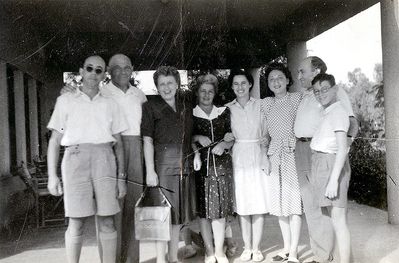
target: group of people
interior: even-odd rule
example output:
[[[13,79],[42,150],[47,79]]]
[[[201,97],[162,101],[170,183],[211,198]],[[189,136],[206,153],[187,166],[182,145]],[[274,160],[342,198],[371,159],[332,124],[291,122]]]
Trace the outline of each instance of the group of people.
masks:
[[[229,263],[224,246],[230,219],[238,216],[244,247],[240,260],[259,262],[265,260],[261,248],[265,214],[277,215],[283,239],[283,249],[272,258],[273,262],[298,262],[298,247],[303,211],[309,228],[310,243],[314,256],[313,262],[327,262],[332,260],[335,233],[341,263],[350,262],[350,238],[346,220],[350,170],[347,155],[350,141],[357,133],[357,126],[348,97],[342,89],[336,86],[334,77],[326,73],[327,67],[319,57],[309,57],[300,62],[298,77],[304,89],[300,92],[288,92],[289,87],[293,82],[290,71],[283,63],[272,63],[266,69],[267,87],[275,95],[261,100],[250,96],[254,83],[253,76],[244,70],[232,70],[227,82],[237,98],[223,106],[213,104],[218,92],[218,78],[211,74],[198,76],[193,93],[180,90],[180,74],[174,66],[160,66],[152,76],[159,95],[147,97],[129,82],[133,69],[130,59],[126,55],[118,54],[111,57],[107,68],[103,59],[98,56],[87,57],[79,71],[83,82],[76,90],[69,87],[58,99],[48,127],[52,132],[48,147],[49,192],[54,195],[64,194],[65,215],[70,218],[65,240],[68,262],[78,262],[82,245],[84,222],[95,214],[101,262],[139,262],[138,242],[134,236],[134,206],[142,192],[144,183],[148,186],[161,186],[171,205],[171,238],[170,242],[156,241],[157,263],[178,262],[178,243],[182,226],[198,218],[199,226],[205,249],[204,263]],[[60,145],[66,148],[62,163],[62,183],[57,174]],[[106,70],[111,76],[111,82],[100,87]],[[192,94],[196,99],[197,105],[193,105]],[[143,176],[143,156],[145,165],[145,176]]]

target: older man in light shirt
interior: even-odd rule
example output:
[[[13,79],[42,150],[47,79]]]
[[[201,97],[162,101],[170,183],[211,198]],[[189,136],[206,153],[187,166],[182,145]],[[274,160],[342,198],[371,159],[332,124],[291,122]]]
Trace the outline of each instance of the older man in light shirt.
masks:
[[[127,193],[125,198],[121,205],[121,212],[116,217],[116,224],[119,236],[121,241],[118,244],[118,251],[119,257],[116,261],[123,262],[135,263],[139,262],[139,241],[136,240],[134,234],[134,206],[143,191],[142,186],[144,183],[142,149],[142,141],[140,136],[140,132],[142,109],[142,104],[147,100],[145,94],[140,90],[129,83],[133,69],[131,61],[128,57],[122,54],[116,54],[110,58],[107,69],[111,77],[111,81],[107,84],[100,88],[105,96],[110,96],[117,102],[128,123],[128,130],[122,132],[122,139],[124,147],[125,159],[125,170],[127,174],[128,185],[127,186]]]
[[[315,257],[311,263],[331,261],[334,244],[334,237],[332,225],[329,217],[323,213],[321,209],[314,201],[314,194],[310,183],[311,179],[311,155],[310,142],[316,130],[320,124],[323,114],[323,108],[316,99],[312,91],[312,80],[317,74],[326,72],[327,67],[323,60],[315,56],[311,56],[304,59],[301,63],[298,70],[298,77],[304,89],[304,96],[298,108],[294,129],[297,140],[295,152],[296,160],[296,165],[300,186],[302,198],[310,239],[310,244]],[[358,125],[353,113],[350,101],[348,96],[342,88],[338,88],[337,96],[347,111],[350,118],[350,128],[348,132],[348,137],[354,138],[358,130]]]

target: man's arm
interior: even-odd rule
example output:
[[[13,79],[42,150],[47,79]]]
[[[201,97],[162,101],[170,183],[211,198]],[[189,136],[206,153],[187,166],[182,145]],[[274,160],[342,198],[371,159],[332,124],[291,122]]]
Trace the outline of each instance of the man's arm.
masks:
[[[59,158],[59,153],[61,142],[61,141],[63,134],[55,130],[52,130],[52,132],[51,137],[49,141],[47,154],[48,176],[48,184],[47,186],[49,191],[51,195],[58,196],[62,195],[63,193],[61,182],[57,174],[57,170]]]
[[[117,163],[117,175],[118,185],[117,183],[118,189],[118,196],[116,196],[120,199],[124,197],[126,195],[127,191],[127,186],[126,184],[127,176],[125,172],[124,154],[124,150],[122,141],[121,136],[120,134],[115,134],[112,136],[116,139],[116,143],[114,145],[114,150]]]
[[[148,186],[155,186],[159,184],[158,176],[155,171],[154,160],[154,149],[153,140],[151,137],[147,136],[143,136],[143,149],[145,161],[146,169],[146,182]]]

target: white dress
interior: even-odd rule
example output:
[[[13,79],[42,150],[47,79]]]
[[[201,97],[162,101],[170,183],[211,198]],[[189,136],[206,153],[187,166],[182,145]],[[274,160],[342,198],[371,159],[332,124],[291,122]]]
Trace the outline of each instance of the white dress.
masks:
[[[261,169],[261,162],[262,158],[260,142],[262,134],[263,121],[260,112],[260,100],[250,98],[247,104],[243,107],[235,100],[227,104],[231,112],[231,127],[235,140],[232,152],[235,201],[235,212],[240,215],[245,215],[264,214],[268,212],[266,188],[267,190],[267,175]]]

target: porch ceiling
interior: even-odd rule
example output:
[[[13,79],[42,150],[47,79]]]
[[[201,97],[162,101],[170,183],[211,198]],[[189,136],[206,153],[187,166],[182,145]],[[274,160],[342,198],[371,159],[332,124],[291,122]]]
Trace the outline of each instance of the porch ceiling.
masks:
[[[97,53],[107,59],[113,54],[119,52],[124,53],[131,57],[137,70],[153,69],[162,64],[172,64],[184,68],[196,68],[215,67],[219,68],[257,66],[285,53],[285,46],[290,41],[310,39],[337,24],[378,2],[377,0],[326,0],[322,1],[308,0],[120,0],[51,0],[16,0],[12,1],[2,0],[0,4],[0,58],[17,66],[22,64],[34,71],[34,67],[38,65],[47,69],[47,72],[76,70],[82,59],[91,53]]]

